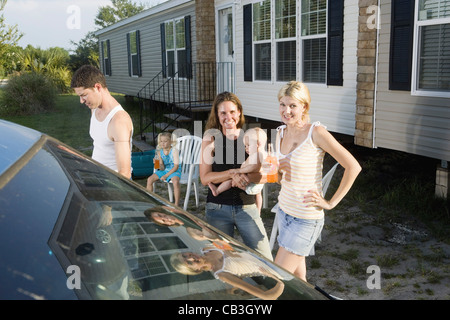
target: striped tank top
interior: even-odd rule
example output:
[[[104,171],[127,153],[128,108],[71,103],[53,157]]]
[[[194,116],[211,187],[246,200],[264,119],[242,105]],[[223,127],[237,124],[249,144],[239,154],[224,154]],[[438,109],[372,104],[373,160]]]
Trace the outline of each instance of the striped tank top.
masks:
[[[280,171],[283,172],[281,183],[281,188],[278,199],[280,208],[286,213],[295,217],[303,219],[322,219],[324,215],[323,209],[315,207],[307,207],[304,202],[304,197],[308,190],[319,190],[319,194],[322,194],[322,177],[323,159],[326,152],[312,142],[312,132],[315,127],[321,125],[320,122],[314,122],[311,126],[306,140],[290,153],[285,155],[280,152],[280,143],[284,133],[285,125],[278,127],[279,134],[277,135],[276,152],[280,167]]]

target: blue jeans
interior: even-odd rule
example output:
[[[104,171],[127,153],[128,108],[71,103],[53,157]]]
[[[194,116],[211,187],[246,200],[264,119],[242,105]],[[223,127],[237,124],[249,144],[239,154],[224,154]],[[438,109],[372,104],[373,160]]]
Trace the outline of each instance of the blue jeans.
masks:
[[[229,236],[234,237],[234,227],[237,227],[245,245],[257,251],[268,259],[273,260],[266,231],[263,224],[259,211],[255,204],[249,205],[224,205],[208,202],[206,205],[206,221]]]

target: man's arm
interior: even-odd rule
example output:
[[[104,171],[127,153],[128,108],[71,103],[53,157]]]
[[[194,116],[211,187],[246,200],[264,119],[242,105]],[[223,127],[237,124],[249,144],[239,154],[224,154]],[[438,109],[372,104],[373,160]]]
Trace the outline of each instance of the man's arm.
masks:
[[[118,172],[128,178],[131,178],[131,150],[130,141],[133,127],[131,119],[127,112],[123,111],[119,111],[113,118],[110,124],[112,124],[110,132],[110,137],[114,142]]]

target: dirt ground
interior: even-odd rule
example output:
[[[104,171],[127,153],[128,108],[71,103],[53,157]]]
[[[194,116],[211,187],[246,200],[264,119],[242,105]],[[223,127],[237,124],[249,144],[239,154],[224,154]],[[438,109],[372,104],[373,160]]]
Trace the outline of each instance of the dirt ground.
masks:
[[[450,300],[450,267],[449,263],[450,251],[450,245],[438,241],[428,234],[427,230],[411,220],[401,224],[397,223],[378,225],[372,217],[364,213],[357,206],[344,210],[335,210],[327,215],[321,242],[317,247],[315,256],[307,259],[308,271],[308,282],[315,284],[332,294],[343,299],[360,300]]]
[[[413,220],[398,224],[379,225],[373,217],[356,207],[342,208],[338,207],[327,213],[321,243],[316,245],[315,255],[307,258],[307,278],[308,282],[321,288],[333,296],[346,300],[450,300],[450,245],[436,240],[419,224]],[[263,209],[262,217],[269,237],[272,229],[274,214],[269,211],[276,202],[279,186],[270,184],[267,209]],[[200,205],[196,209],[193,192],[189,204],[188,211],[203,219],[207,188],[200,185]],[[160,183],[155,192],[163,197],[167,197],[166,187]],[[184,186],[182,186],[181,201],[184,201]],[[276,243],[273,252],[275,257],[278,247]]]

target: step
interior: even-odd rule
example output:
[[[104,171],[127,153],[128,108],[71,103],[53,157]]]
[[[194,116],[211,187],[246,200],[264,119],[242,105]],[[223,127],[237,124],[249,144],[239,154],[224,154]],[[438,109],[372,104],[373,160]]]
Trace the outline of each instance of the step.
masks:
[[[172,113],[170,114],[164,114],[165,117],[176,121],[179,122],[190,122],[193,120],[190,118],[176,113]]]
[[[212,107],[211,103],[194,103],[192,104],[191,105],[191,112],[208,112],[210,111]],[[189,104],[187,103],[180,103],[176,105],[176,107],[187,110],[189,108]]]
[[[169,125],[166,123],[155,123],[154,126],[159,129],[162,130],[171,132],[179,128],[177,128],[177,127]]]
[[[134,146],[138,149],[142,151],[146,151],[155,149],[155,147],[151,145],[147,142],[146,141],[133,139],[133,146]]]

